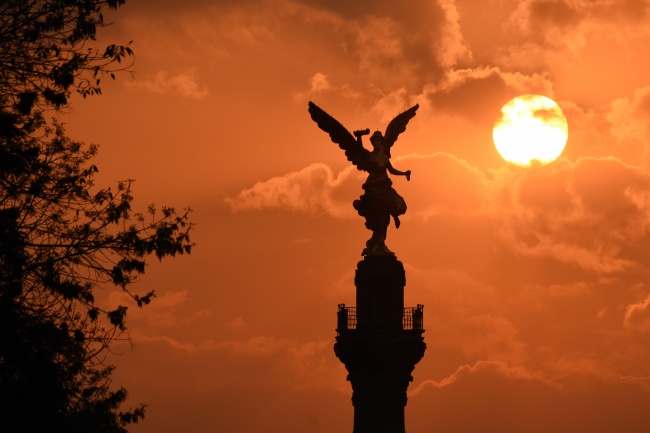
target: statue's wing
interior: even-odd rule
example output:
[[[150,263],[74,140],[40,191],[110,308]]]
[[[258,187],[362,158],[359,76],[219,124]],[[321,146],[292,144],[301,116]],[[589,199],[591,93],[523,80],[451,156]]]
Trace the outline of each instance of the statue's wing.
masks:
[[[370,152],[362,146],[344,126],[314,103],[310,101],[308,110],[312,118],[322,130],[328,133],[332,141],[338,144],[341,149],[343,149],[348,160],[352,162],[358,169],[367,171],[371,163]]]
[[[390,150],[390,148],[394,143],[402,132],[404,132],[409,121],[415,116],[416,112],[419,107],[419,104],[416,105],[396,116],[389,124],[384,135],[384,141]]]

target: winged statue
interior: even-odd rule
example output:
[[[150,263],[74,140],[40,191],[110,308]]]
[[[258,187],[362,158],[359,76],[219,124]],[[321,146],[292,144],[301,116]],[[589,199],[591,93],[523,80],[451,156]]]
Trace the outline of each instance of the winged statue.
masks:
[[[365,227],[373,232],[361,255],[395,255],[387,247],[385,243],[387,231],[392,216],[397,229],[400,225],[399,216],[404,214],[407,209],[405,201],[392,187],[392,182],[388,175],[403,176],[410,182],[411,170],[401,171],[394,168],[390,161],[391,155],[390,150],[400,134],[405,131],[407,124],[415,115],[419,105],[414,106],[398,115],[389,123],[384,134],[376,130],[370,137],[370,142],[373,148],[372,152],[363,146],[362,137],[371,133],[369,129],[354,131],[352,135],[344,126],[318,106],[310,101],[308,110],[312,118],[322,130],[328,133],[332,141],[345,151],[346,158],[351,162],[361,171],[366,171],[368,175],[367,179],[362,186],[364,192],[359,199],[353,202],[353,207],[366,220]]]

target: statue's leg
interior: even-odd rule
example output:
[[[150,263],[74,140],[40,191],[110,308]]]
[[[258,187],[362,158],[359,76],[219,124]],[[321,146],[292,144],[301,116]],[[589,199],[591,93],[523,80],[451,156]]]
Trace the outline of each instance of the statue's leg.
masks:
[[[367,218],[366,222],[366,226],[372,233],[371,237],[367,240],[365,249],[363,255],[371,254],[375,254],[381,251],[384,241],[383,232],[380,225],[379,226],[376,218]]]
[[[372,231],[371,237],[367,240],[365,249],[362,255],[365,255],[377,252],[380,245],[382,245],[381,231],[377,229],[376,225],[371,222],[373,221],[367,220],[366,225],[367,228]]]
[[[387,230],[390,223],[390,214],[386,213],[385,213],[383,219],[382,217],[381,233],[382,241],[382,245],[383,249],[387,252],[390,252],[386,246],[385,243],[387,236]]]
[[[386,247],[385,243],[387,232],[387,228],[390,222],[390,215],[384,212],[382,213],[377,212],[373,215],[374,217],[367,220],[366,226],[372,231],[372,235],[366,243],[366,248],[364,251],[363,255],[374,254],[378,254],[382,255],[387,253],[391,254],[390,250]]]

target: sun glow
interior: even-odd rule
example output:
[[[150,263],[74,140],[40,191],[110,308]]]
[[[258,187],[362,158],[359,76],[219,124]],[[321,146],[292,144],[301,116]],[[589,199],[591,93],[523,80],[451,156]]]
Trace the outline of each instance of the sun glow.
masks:
[[[566,118],[558,105],[552,100],[543,96],[532,94],[525,94],[511,100],[502,107],[500,116],[494,124],[493,133],[493,140],[500,155],[508,162],[522,166],[529,166],[535,159],[543,164],[550,163],[560,155],[565,147],[568,136],[568,126]]]

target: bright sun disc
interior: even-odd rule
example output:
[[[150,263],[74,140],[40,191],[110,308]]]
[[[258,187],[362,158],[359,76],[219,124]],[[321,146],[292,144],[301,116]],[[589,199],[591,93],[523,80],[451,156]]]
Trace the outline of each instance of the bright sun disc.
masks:
[[[566,118],[558,105],[552,100],[543,96],[532,94],[526,94],[514,98],[502,107],[500,116],[494,124],[493,133],[493,140],[500,155],[507,161],[520,166],[529,166],[534,159],[543,164],[548,164],[557,158],[562,152],[566,144],[568,136],[568,126]]]

